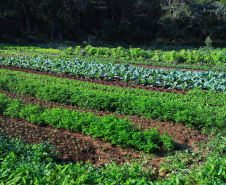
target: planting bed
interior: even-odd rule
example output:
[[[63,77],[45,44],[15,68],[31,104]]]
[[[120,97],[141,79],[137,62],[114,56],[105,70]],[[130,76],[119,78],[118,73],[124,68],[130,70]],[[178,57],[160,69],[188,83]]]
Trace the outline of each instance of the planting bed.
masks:
[[[146,64],[147,65],[139,64],[131,64],[129,65],[137,66],[143,68],[158,69],[162,69],[163,68],[167,70],[174,69],[176,69],[172,67],[167,67],[163,66],[165,67],[157,66],[152,66],[150,61],[150,65]],[[176,68],[179,69],[180,70],[185,69],[185,71],[190,71],[194,72],[195,71],[199,72],[200,71],[204,71],[204,72],[208,70],[196,69],[186,69],[186,65],[183,66],[185,67]],[[223,71],[217,71],[219,73]],[[119,63],[117,64],[121,64],[123,63]]]
[[[8,184],[84,184],[146,184],[156,185],[165,184],[188,184],[226,184],[226,113],[225,74],[208,72],[204,73],[185,73],[192,76],[181,81],[185,77],[176,71],[169,74],[161,71],[160,67],[140,65],[140,67],[160,69],[157,79],[164,80],[163,75],[174,75],[176,85],[186,83],[187,87],[182,90],[178,87],[171,89],[163,88],[157,83],[152,87],[142,82],[146,77],[140,81],[136,71],[145,72],[140,69],[133,71],[137,79],[123,76],[125,71],[114,71],[118,75],[115,79],[111,73],[109,79],[104,77],[92,77],[93,74],[97,76],[102,64],[83,62],[86,75],[80,71],[79,78],[68,73],[62,74],[51,72],[57,70],[67,71],[63,63],[60,69],[57,63],[55,69],[49,68],[43,60],[48,70],[44,71],[24,68],[0,65],[0,182]],[[26,61],[19,62],[15,59],[16,65],[25,65]],[[97,71],[88,73],[93,64]],[[196,90],[188,89],[194,84],[198,85]],[[54,149],[43,141],[47,141],[55,147]],[[24,141],[27,145],[20,141],[12,138],[18,138]],[[201,53],[200,60],[207,53]],[[94,49],[89,46],[90,52]],[[203,85],[209,88],[202,89]],[[118,52],[116,49],[111,52]],[[5,136],[10,135],[9,139]]]
[[[218,73],[212,71],[198,72],[194,71],[194,72],[182,70],[177,69],[173,70],[155,69],[143,68],[126,64],[123,65],[110,63],[104,64],[97,62],[89,62],[84,60],[74,59],[76,60],[52,59],[48,59],[40,57],[34,58],[29,59],[21,57],[22,58],[7,58],[9,59],[1,58],[0,60],[0,64],[4,66],[12,66],[29,69],[33,69],[43,71],[48,71],[55,72],[61,74],[67,74],[78,77],[82,77],[94,79],[98,79],[113,80],[115,79],[124,81],[127,85],[130,81],[135,84],[140,84],[147,85],[153,87],[162,87],[170,89],[203,89],[212,91],[216,91],[225,93],[226,89],[225,85],[226,81],[225,79],[226,75],[224,72]]]
[[[38,144],[42,141],[46,141],[55,146],[55,151],[58,151],[60,155],[59,158],[59,162],[69,162],[76,163],[77,161],[82,162],[89,162],[97,166],[102,163],[117,162],[115,163],[120,164],[128,161],[132,162],[145,157],[136,151],[132,151],[131,149],[125,149],[121,147],[112,146],[109,142],[105,142],[98,138],[94,139],[87,135],[72,131],[63,129],[57,129],[51,126],[44,125],[44,126],[30,124],[30,123],[22,119],[3,117],[5,116],[0,116],[0,123],[1,121],[0,129],[5,135],[9,135],[13,138],[19,138],[23,140],[29,144]],[[154,158],[149,160],[149,164],[150,164],[157,169],[159,169],[158,165],[161,158]]]
[[[194,144],[209,137],[207,134],[204,134],[194,129],[186,127],[186,126],[180,123],[172,123],[168,121],[162,122],[159,121],[154,119],[149,119],[143,118],[139,116],[126,116],[122,114],[114,113],[110,113],[106,111],[100,111],[76,107],[60,103],[50,102],[45,101],[37,98],[35,97],[31,97],[24,95],[20,95],[13,93],[12,93],[5,91],[0,91],[0,93],[4,94],[8,96],[13,99],[18,99],[22,98],[23,102],[27,104],[39,105],[39,106],[47,108],[56,108],[60,106],[64,109],[74,110],[82,112],[91,112],[97,116],[101,116],[114,115],[120,118],[125,119],[126,117],[134,123],[139,127],[140,126],[143,130],[157,127],[160,133],[167,133],[167,135],[171,135],[173,136],[173,140],[179,144],[181,150],[182,149],[189,148],[194,149],[195,145]],[[164,154],[159,153],[160,156]]]
[[[135,89],[139,88],[140,89],[153,91],[158,92],[171,92],[181,94],[186,94],[186,90],[170,89],[163,88],[159,87],[153,87],[141,85],[136,85],[131,82],[130,82],[127,84],[125,84],[125,82],[115,79],[113,80],[106,80],[108,81],[101,79],[92,79],[88,78],[71,76],[72,75],[59,74],[51,72],[47,72],[34,70],[21,68],[5,66],[0,65],[0,69],[7,69],[11,70],[20,71],[28,73],[32,73],[42,75],[47,75],[62,78],[66,78],[70,79],[79,80],[91,83],[101,84],[109,86],[115,86],[125,88],[130,88]]]

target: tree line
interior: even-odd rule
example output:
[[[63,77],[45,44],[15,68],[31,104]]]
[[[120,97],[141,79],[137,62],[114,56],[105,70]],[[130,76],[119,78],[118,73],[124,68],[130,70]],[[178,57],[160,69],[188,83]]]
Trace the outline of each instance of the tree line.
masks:
[[[116,41],[130,43],[147,43],[156,40],[161,41],[166,41],[184,44],[191,42],[195,43],[196,41],[203,40],[208,36],[216,40],[226,40],[226,0],[213,1],[199,0],[108,0],[0,0],[0,37],[9,36],[17,38],[24,38],[32,36],[36,36],[54,39],[69,40],[77,41],[83,38],[87,38],[92,39],[96,38],[105,41]]]

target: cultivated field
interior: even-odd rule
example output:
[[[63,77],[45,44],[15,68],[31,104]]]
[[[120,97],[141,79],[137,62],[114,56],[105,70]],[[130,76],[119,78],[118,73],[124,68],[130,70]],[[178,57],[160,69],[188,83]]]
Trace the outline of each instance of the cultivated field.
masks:
[[[220,184],[226,184],[226,53],[225,49],[215,49],[211,48],[195,50],[143,50],[139,48],[112,48],[87,46],[83,48],[79,46],[62,49],[48,49],[30,46],[22,47],[0,44],[0,183],[5,184],[120,184],[150,184],[154,185],[165,184]]]

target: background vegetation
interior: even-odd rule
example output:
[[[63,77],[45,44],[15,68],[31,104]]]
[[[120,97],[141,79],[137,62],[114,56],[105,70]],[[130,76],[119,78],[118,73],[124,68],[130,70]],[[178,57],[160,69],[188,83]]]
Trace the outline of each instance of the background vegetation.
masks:
[[[162,1],[154,0],[126,0],[122,1],[116,0],[21,0],[2,0],[0,3],[0,41],[20,41],[20,39],[29,41],[33,40],[37,41],[42,39],[65,40],[80,42],[84,41],[89,42],[99,41],[110,42],[123,42],[129,44],[148,44],[152,43],[182,45],[205,45],[205,40],[208,36],[214,41],[213,45],[223,46],[226,35],[226,15],[226,0],[160,0]]]

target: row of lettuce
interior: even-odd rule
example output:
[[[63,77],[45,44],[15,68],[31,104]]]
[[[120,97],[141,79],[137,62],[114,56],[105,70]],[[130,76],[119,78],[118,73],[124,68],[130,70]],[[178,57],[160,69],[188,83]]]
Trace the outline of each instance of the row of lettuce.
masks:
[[[67,79],[63,79],[49,76],[33,74],[29,74],[22,72],[0,69],[0,89],[5,91],[37,97],[47,101],[59,102],[75,106],[97,110],[115,112],[130,115],[144,116],[148,118],[157,118],[160,120],[165,120],[184,123],[188,126],[192,126],[201,129],[206,129],[213,132],[218,132],[226,127],[226,94],[216,93],[209,91],[197,90],[191,91],[186,95],[182,95],[170,93],[150,92],[139,89],[125,89],[118,87],[112,87]]]
[[[76,59],[72,61],[71,60],[57,59],[48,59],[41,57],[33,58],[28,60],[26,57],[14,58],[0,58],[0,65],[7,66],[12,66],[22,68],[53,72],[67,74],[75,76],[91,78],[99,79],[99,78],[107,80],[117,79],[122,80],[126,83],[131,81],[137,84],[141,84],[146,85],[166,88],[187,89],[187,88],[192,89],[198,88],[203,89],[214,91],[226,92],[226,74],[223,72],[219,73],[210,71],[203,72],[203,71],[198,72],[194,71],[194,72],[182,70],[174,69],[175,70],[155,69],[143,68],[126,64],[104,64],[96,62],[88,62],[84,60]]]
[[[0,44],[0,48],[2,51],[13,50],[27,51],[43,53],[50,54],[52,53],[57,54],[62,54],[64,53],[68,55],[85,56],[94,56],[100,58],[110,58],[119,59],[123,60],[142,61],[150,60],[159,62],[174,63],[174,62],[186,64],[195,64],[199,63],[211,65],[221,66],[225,66],[226,56],[225,58],[226,53],[226,49],[211,49],[205,50],[201,49],[197,50],[187,50],[183,49],[179,51],[171,50],[173,51],[162,51],[157,50],[153,51],[149,50],[144,50],[140,48],[131,48],[127,49],[120,46],[116,48],[102,47],[94,47],[90,45],[85,47],[77,46],[74,48],[70,47],[66,49],[62,50],[59,49],[43,48],[31,46],[24,46],[20,47],[16,46],[11,46]]]
[[[208,152],[205,154],[207,159],[206,162],[193,170],[186,169],[176,173],[171,173],[171,177],[156,181],[152,177],[153,170],[150,168],[144,168],[142,164],[133,162],[132,164],[127,163],[120,165],[113,163],[99,165],[98,168],[91,164],[79,163],[59,164],[56,153],[53,152],[54,148],[46,142],[42,142],[41,144],[29,145],[18,139],[9,140],[9,138],[0,134],[0,180],[2,184],[19,184],[23,185],[28,184],[56,184],[60,185],[69,184],[112,184],[149,185],[172,184],[178,185],[201,184],[214,184],[221,185],[226,183],[226,155],[219,149],[220,147],[215,145],[215,151],[210,153]]]
[[[149,60],[165,62],[169,63],[174,62],[191,64],[195,64],[199,63],[217,65],[225,65],[226,58],[225,55],[226,51],[224,49],[222,50],[209,50],[185,50],[185,49],[178,51],[172,50],[174,51],[157,51],[159,50],[151,51],[147,51],[143,50],[140,48],[132,48],[126,49],[120,46],[116,48],[98,47],[94,47],[90,45],[87,46],[83,48],[81,46],[77,46],[75,49],[69,48],[65,51],[67,54],[76,55],[96,56],[97,57],[109,58],[111,57],[117,59],[130,60],[139,61],[143,61],[149,59]]]

